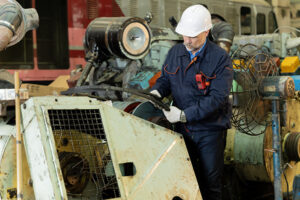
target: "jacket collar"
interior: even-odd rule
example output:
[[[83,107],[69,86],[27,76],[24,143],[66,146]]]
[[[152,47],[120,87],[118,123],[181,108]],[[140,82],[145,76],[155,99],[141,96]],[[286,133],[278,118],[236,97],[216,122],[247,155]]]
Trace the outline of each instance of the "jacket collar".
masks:
[[[211,42],[207,37],[206,44],[202,50],[199,55],[196,56],[200,57],[197,59],[202,59],[204,57],[205,53],[211,44]],[[180,56],[186,56],[190,57],[190,54],[186,48],[183,43],[180,46],[178,54]]]
[[[203,62],[209,63],[211,60],[212,53],[208,50],[214,47],[212,47],[213,43],[208,39],[207,38],[207,42],[203,49],[198,56],[198,58],[196,62]],[[178,53],[179,56],[187,56],[190,61],[190,55],[183,43],[180,46]],[[214,73],[215,67],[205,67],[205,68],[200,71],[204,70],[205,72],[208,76],[212,76],[213,71]],[[187,68],[186,70],[188,70]]]

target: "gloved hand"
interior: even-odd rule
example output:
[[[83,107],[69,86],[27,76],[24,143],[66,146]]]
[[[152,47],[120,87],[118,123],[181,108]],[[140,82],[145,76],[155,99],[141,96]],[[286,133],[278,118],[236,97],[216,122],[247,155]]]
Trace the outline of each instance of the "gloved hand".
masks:
[[[170,106],[170,111],[163,110],[163,112],[168,121],[172,123],[181,122],[179,121],[185,122],[181,120],[181,115],[183,114],[184,116],[184,112],[178,108],[174,106]]]

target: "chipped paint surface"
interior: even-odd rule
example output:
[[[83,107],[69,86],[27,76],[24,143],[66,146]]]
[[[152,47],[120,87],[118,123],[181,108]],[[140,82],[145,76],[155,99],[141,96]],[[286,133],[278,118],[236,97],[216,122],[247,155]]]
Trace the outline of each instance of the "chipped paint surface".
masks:
[[[272,127],[268,126],[264,134],[255,137],[246,135],[241,133],[237,130],[233,129],[230,130],[227,136],[227,142],[225,152],[225,164],[235,164],[235,170],[238,172],[239,176],[246,180],[254,181],[273,182],[274,178],[273,165],[273,158],[272,135]],[[294,99],[288,99],[286,102],[286,113],[284,117],[286,120],[285,125],[282,129],[281,134],[281,140],[283,141],[285,134],[290,133],[296,133],[300,132],[300,116],[299,112],[293,112],[296,110],[300,110],[300,102]],[[281,178],[282,182],[282,190],[285,194],[288,188],[289,192],[292,192],[293,186],[293,181],[295,176],[300,174],[300,162],[288,161],[287,162],[285,153],[283,150],[283,163],[288,163],[290,167],[286,167],[285,172],[288,184],[288,187],[287,186],[283,173]]]
[[[0,150],[3,152],[3,156],[0,157],[0,198],[9,200],[10,199],[15,199],[17,184],[16,179],[17,181],[16,164],[16,147],[15,142],[16,144],[15,138],[11,136],[2,136],[0,139]],[[31,179],[30,173],[24,149],[22,151],[22,163],[23,185],[23,200],[31,200],[35,199],[32,186],[30,181]]]
[[[85,17],[85,12],[84,14],[85,8],[84,10],[81,4],[80,6],[80,3],[75,1],[74,3],[73,1],[72,8],[72,14],[73,12],[72,18],[73,22],[73,26],[79,28],[84,28],[84,25],[81,20]]]
[[[120,189],[122,198],[127,199],[172,199],[175,197],[179,197],[183,199],[202,199],[200,193],[198,185],[186,148],[184,141],[180,134],[176,133],[124,112],[108,106],[104,105],[101,108],[101,114],[105,131]],[[125,163],[132,162],[136,169],[136,174],[132,176],[122,176],[119,166],[120,163]],[[116,126],[116,120],[119,124]]]

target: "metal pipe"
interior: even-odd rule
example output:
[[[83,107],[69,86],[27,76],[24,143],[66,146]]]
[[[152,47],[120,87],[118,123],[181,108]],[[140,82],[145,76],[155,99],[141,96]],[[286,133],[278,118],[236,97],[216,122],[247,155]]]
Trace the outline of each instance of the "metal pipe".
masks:
[[[11,40],[11,39],[13,36],[13,32],[8,28],[4,26],[1,26],[0,24],[0,51],[4,50],[8,45]]]
[[[19,72],[15,72],[14,76],[15,84],[14,82],[15,88],[15,94],[16,92],[15,99],[15,104],[16,124],[16,129],[17,131],[16,136],[16,140],[17,160],[17,199],[23,199],[23,195],[22,186],[23,186],[22,181],[23,180],[22,173],[22,142],[20,124],[21,124],[20,109],[20,105],[19,84]]]
[[[32,30],[32,29],[31,27],[32,32],[33,46],[33,59],[34,69],[38,69],[38,62],[37,47],[37,34],[36,30]],[[32,7],[35,8],[36,6],[36,1],[34,0],[32,0]],[[32,20],[35,22],[32,24],[37,24],[39,23],[35,21],[37,20]]]
[[[81,75],[76,84],[77,87],[84,85],[85,82],[91,70],[94,65],[93,66],[94,61],[94,57],[92,57],[92,58],[88,60],[84,69],[83,70]]]
[[[281,146],[279,130],[279,125],[280,127],[279,120],[279,103],[277,99],[273,99],[275,100],[272,100],[272,136],[273,134],[272,146],[274,151],[273,154],[274,182],[274,199],[277,200],[281,200],[283,199],[282,195],[281,176]]]

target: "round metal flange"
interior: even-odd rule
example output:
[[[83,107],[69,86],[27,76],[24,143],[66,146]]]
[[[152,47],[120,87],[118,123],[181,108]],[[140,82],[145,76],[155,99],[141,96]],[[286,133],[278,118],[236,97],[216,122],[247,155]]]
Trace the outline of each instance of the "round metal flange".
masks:
[[[131,23],[127,26],[125,28],[122,35],[122,43],[125,51],[134,56],[138,56],[144,53],[149,48],[150,42],[150,33],[148,29],[147,29],[145,25],[139,22],[134,22],[132,23]]]
[[[300,161],[300,133],[290,133],[285,136],[285,137],[283,145],[284,151],[286,154],[286,155],[290,161],[296,161],[296,162]]]

